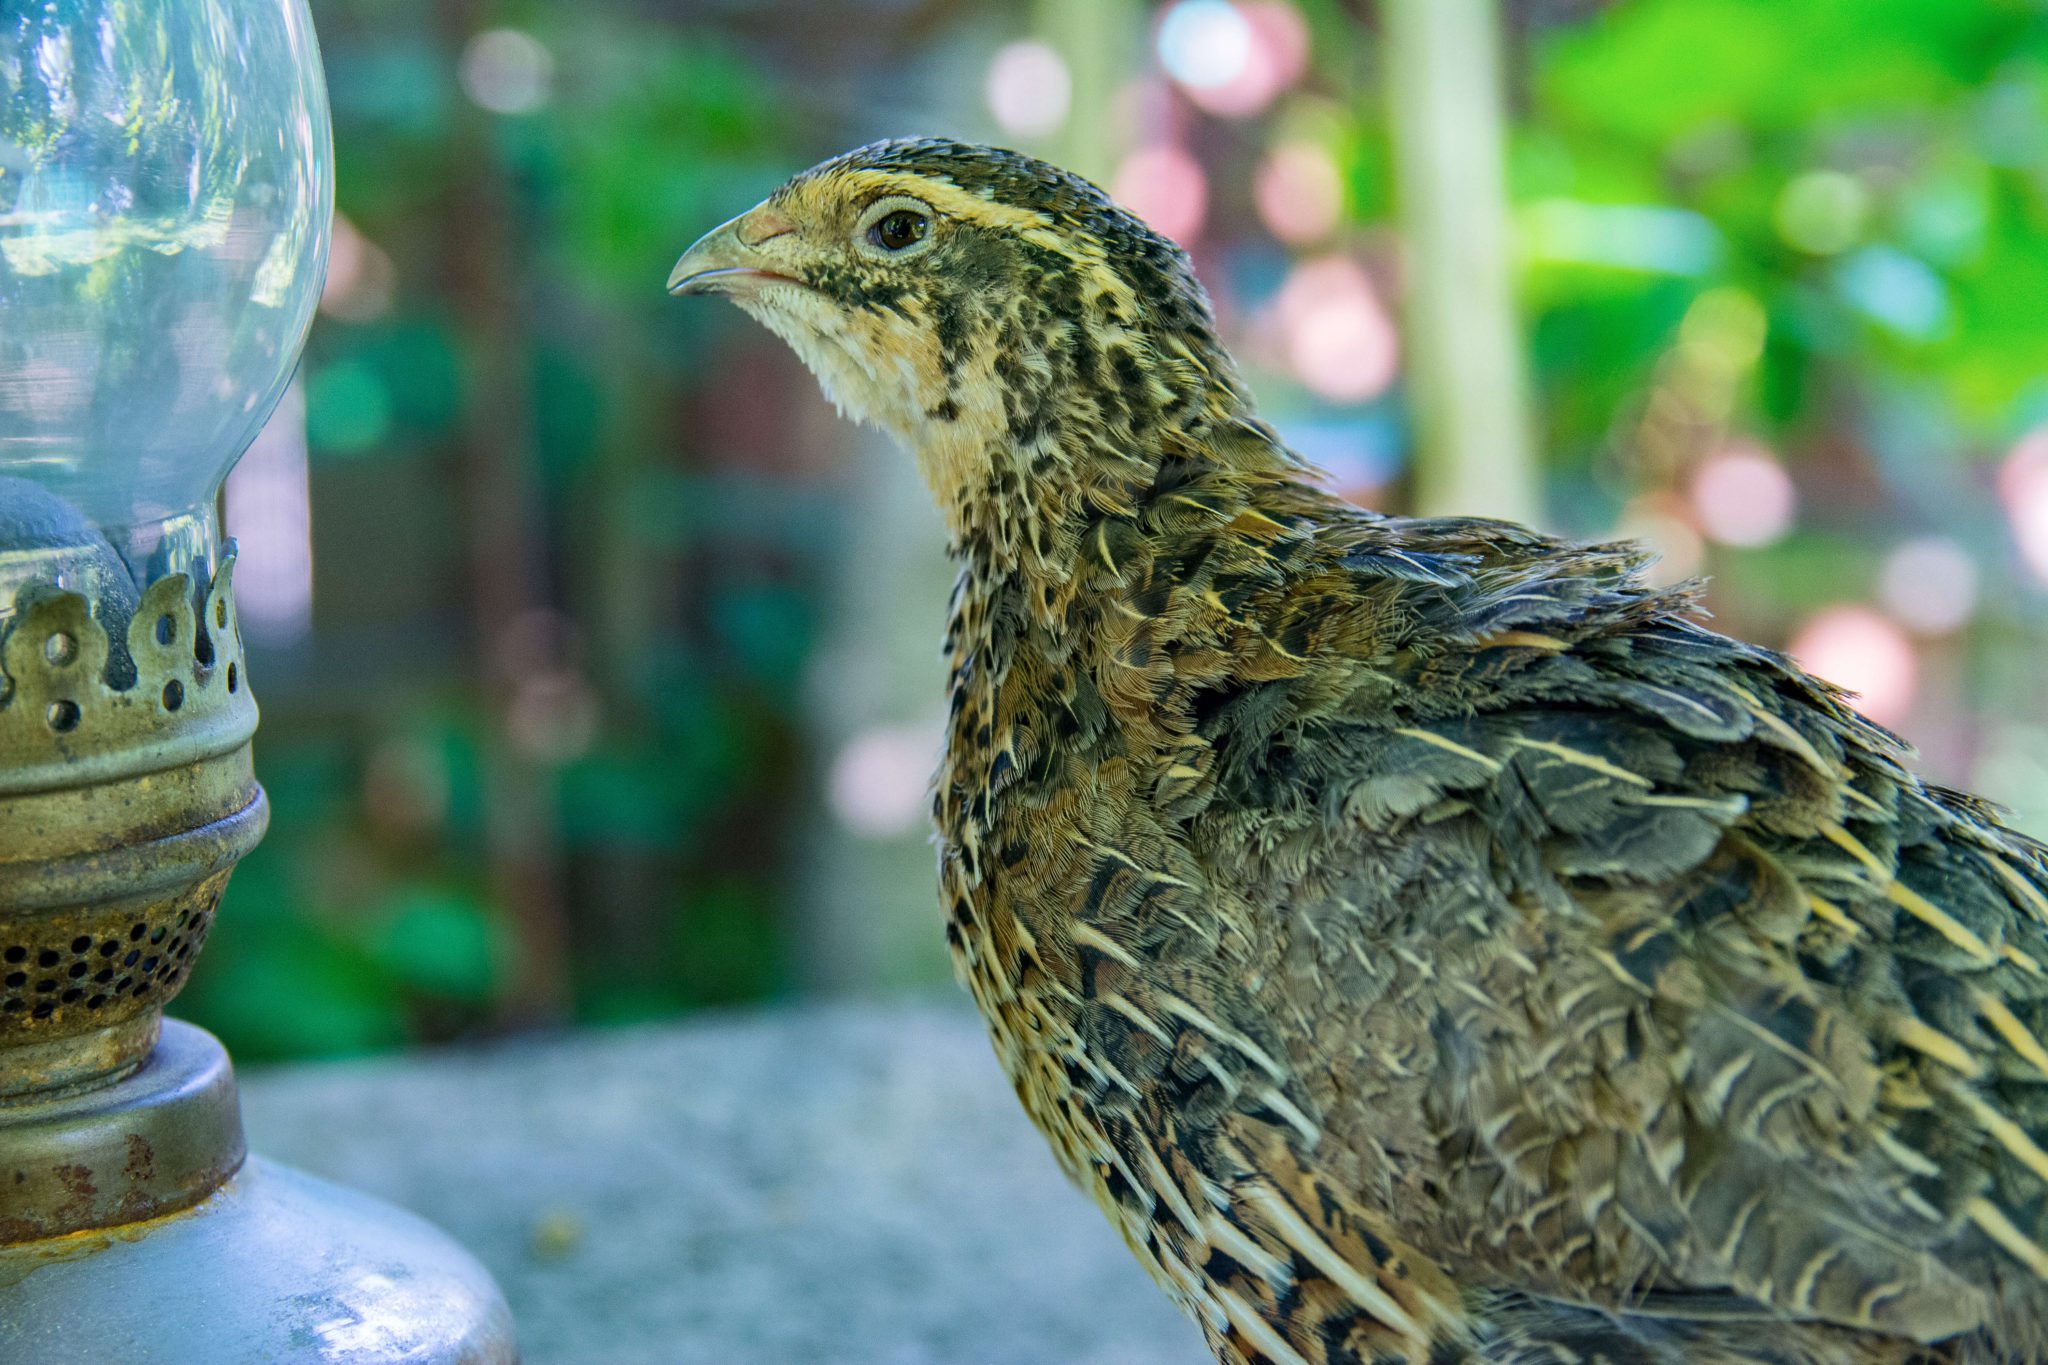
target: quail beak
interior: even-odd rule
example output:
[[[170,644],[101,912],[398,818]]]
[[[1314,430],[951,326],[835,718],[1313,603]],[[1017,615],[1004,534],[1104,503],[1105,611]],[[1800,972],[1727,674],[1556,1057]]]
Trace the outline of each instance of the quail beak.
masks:
[[[761,248],[771,241],[794,231],[794,223],[763,204],[711,230],[690,247],[677,262],[667,282],[668,292],[673,295],[700,294],[748,295],[770,282],[802,283],[789,275],[774,269]]]

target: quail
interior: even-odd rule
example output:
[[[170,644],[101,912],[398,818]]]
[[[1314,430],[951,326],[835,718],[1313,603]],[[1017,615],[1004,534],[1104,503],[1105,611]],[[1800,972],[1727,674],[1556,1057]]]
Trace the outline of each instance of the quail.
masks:
[[[844,414],[894,433],[914,456],[942,511],[959,572],[948,619],[949,739],[934,788],[945,937],[1025,1110],[1155,1280],[1194,1318],[1225,1365],[1650,1365],[2019,1365],[2048,1358],[2048,857],[1985,802],[1914,777],[1903,744],[1789,659],[1700,625],[1696,586],[1650,587],[1636,546],[1568,542],[1499,520],[1384,517],[1335,498],[1258,416],[1185,254],[1082,178],[1014,152],[927,138],[870,144],[808,170],[689,248],[670,290],[724,295],[791,344]]]

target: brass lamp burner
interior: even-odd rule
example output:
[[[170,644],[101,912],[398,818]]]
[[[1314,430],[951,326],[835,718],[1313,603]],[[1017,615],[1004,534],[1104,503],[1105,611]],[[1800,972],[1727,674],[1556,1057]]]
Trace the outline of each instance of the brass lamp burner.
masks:
[[[268,806],[252,769],[249,742],[257,722],[233,611],[230,551],[201,597],[186,574],[171,574],[149,585],[127,625],[121,659],[85,597],[39,584],[23,591],[0,633],[0,1099],[108,1080],[139,1063],[156,1041],[163,1006],[180,988],[205,940],[231,868],[264,834]]]

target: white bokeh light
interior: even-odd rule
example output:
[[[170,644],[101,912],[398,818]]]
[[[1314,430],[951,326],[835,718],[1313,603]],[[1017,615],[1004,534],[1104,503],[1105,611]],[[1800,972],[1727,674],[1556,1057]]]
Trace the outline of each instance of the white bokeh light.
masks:
[[[288,645],[307,635],[312,625],[313,585],[309,466],[303,386],[295,380],[225,483],[226,531],[239,541],[235,586],[240,623],[250,638],[268,645]]]
[[[1181,0],[1169,10],[1159,28],[1157,46],[1160,62],[1172,80],[1191,90],[1221,88],[1240,78],[1253,58],[1254,30],[1243,12],[1228,0]]]
[[[1918,683],[1918,659],[1910,640],[1894,621],[1867,606],[1847,604],[1826,608],[1807,620],[1787,649],[1806,671],[1859,695],[1856,708],[1880,724],[1894,726],[1904,719],[1915,697]]]
[[[1059,129],[1066,121],[1071,105],[1072,81],[1066,61],[1048,44],[1033,40],[1013,42],[1000,49],[990,64],[984,94],[992,116],[1006,132],[1027,136],[1048,134]]]
[[[837,755],[827,781],[828,803],[839,822],[853,833],[869,838],[884,839],[907,834],[921,827],[925,816],[930,782],[942,745],[937,725],[879,725],[855,735]]]
[[[551,51],[534,36],[520,29],[500,28],[479,32],[468,41],[460,57],[458,76],[464,91],[477,106],[498,114],[513,115],[532,113],[545,106],[553,92],[554,60]]]
[[[1928,536],[1905,541],[1888,556],[1880,576],[1879,597],[1888,612],[1912,629],[1926,635],[1948,634],[1968,622],[1977,605],[1980,575],[1975,561],[1964,547],[1948,537]]]
[[[1193,102],[1210,113],[1229,118],[1246,118],[1262,112],[1306,71],[1309,53],[1309,32],[1306,22],[1290,0],[1243,0],[1232,6],[1237,23],[1226,20],[1190,26],[1197,37],[1205,37],[1211,46],[1194,45],[1194,51],[1181,64],[1204,76],[1229,71],[1222,79],[1190,79],[1175,72],[1173,63],[1164,62]],[[1162,28],[1162,58],[1166,50],[1167,31]]]

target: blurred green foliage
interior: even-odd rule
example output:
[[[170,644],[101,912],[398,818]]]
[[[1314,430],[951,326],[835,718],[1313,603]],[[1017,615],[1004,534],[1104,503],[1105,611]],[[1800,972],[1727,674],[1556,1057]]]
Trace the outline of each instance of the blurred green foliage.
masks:
[[[1858,386],[1922,384],[1967,434],[2011,436],[2016,419],[2048,398],[2048,333],[2038,303],[2048,297],[2048,197],[2040,131],[2048,123],[2048,18],[2037,4],[1983,0],[1646,0],[1608,10],[1598,22],[1540,34],[1534,45],[1531,115],[1516,140],[1515,189],[1520,198],[1560,195],[1597,204],[1658,205],[1695,215],[1706,250],[1696,262],[1675,251],[1667,271],[1644,269],[1600,284],[1562,261],[1538,261],[1529,285],[1538,305],[1540,358],[1556,365],[1551,384],[1575,402],[1614,411],[1697,290],[1673,279],[1725,282],[1749,291],[1769,308],[1770,340],[1756,402],[1761,416],[1777,427],[1834,418],[1816,391],[1832,378]],[[1546,329],[1565,329],[1574,345],[1542,346]]]
[[[673,308],[659,287],[682,239],[786,174],[792,152],[777,82],[714,29],[621,5],[568,8],[338,0],[316,5],[334,112],[339,210],[335,285],[302,367],[320,567],[312,637],[253,655],[266,714],[258,760],[276,812],[268,839],[237,873],[231,913],[182,1007],[252,1060],[366,1050],[554,1019],[623,1020],[775,993],[786,986],[777,811],[792,804],[794,683],[807,650],[813,559],[706,519],[719,504],[758,503],[779,526],[790,502],[686,443],[677,409],[714,378],[703,358],[729,320]],[[462,62],[477,31],[521,24],[550,58],[542,102],[528,113],[487,113]],[[495,545],[523,593],[481,581],[471,564]],[[551,638],[516,662],[499,657],[536,621]],[[522,878],[545,880],[538,923],[518,908]],[[498,527],[508,490],[518,526]]]
[[[810,431],[808,382],[771,341],[724,310],[672,307],[659,286],[681,246],[809,160],[876,131],[818,95],[824,54],[879,25],[885,6],[806,7],[809,43],[728,21],[748,7],[315,0],[333,100],[346,269],[303,365],[318,563],[312,636],[254,653],[265,720],[257,757],[276,812],[270,837],[238,873],[212,949],[180,1005],[250,1060],[375,1049],[555,1020],[618,1021],[789,992],[796,977],[791,882],[816,816],[804,693],[844,527]],[[1937,530],[1972,548],[1988,586],[1976,622],[1920,645],[1937,684],[1919,715],[1935,766],[2048,819],[2048,723],[2033,657],[2045,622],[1997,510],[1991,464],[2048,406],[2048,10],[2037,0],[1554,0],[1511,5],[1512,188],[1524,250],[1521,278],[1555,519],[1572,533],[1607,535],[1637,507],[1666,505],[1714,442],[1752,435],[1784,456],[1805,495],[1795,532],[1767,547],[1707,547],[1721,624],[1774,644],[1812,610],[1872,595],[1887,552],[1903,536]],[[1285,266],[1249,209],[1249,159],[1282,135],[1321,139],[1341,163],[1350,248],[1381,258],[1392,183],[1369,6],[1301,0],[1315,44],[1312,74],[1263,121],[1233,126],[1181,107],[1173,117],[1214,170],[1213,283],[1273,282]],[[929,5],[848,107],[952,117],[968,133],[990,42],[1022,31],[1024,8]],[[502,25],[527,33],[547,59],[543,99],[524,112],[489,113],[476,102],[473,34]],[[1403,442],[1397,395],[1364,411]],[[1259,383],[1283,409],[1300,397],[1269,373]]]
[[[1707,545],[1711,605],[1724,629],[1782,646],[1803,617],[1832,604],[1879,601],[1889,553],[1911,536],[1937,536],[1971,554],[1983,586],[1978,614],[1960,629],[1918,634],[1919,698],[1903,721],[1936,775],[2012,803],[2035,829],[2048,819],[2048,785],[1986,764],[2007,746],[2037,753],[2042,695],[2025,677],[2045,623],[2040,578],[2022,563],[1996,494],[1997,463],[2048,411],[2048,9],[2030,0],[1811,0],[1641,0],[1598,7],[1578,21],[1527,27],[1510,177],[1524,232],[1524,285],[1557,513],[1569,530],[1600,535],[1635,508],[1676,506],[1701,458],[1728,438],[1753,438],[1786,460],[1802,496],[1792,532],[1764,546]],[[1618,215],[1635,215],[1636,240],[1606,239]]]

